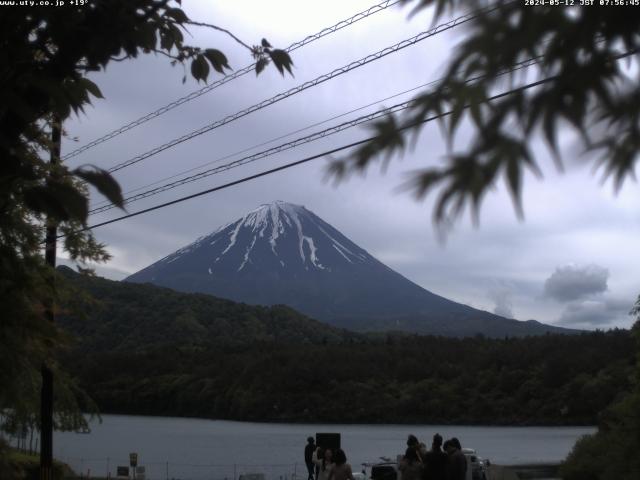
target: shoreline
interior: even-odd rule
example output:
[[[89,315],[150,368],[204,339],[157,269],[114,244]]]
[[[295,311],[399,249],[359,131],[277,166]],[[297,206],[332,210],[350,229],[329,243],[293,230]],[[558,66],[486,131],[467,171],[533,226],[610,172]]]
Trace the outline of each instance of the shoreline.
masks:
[[[559,474],[560,463],[546,463],[515,464],[517,465],[490,465],[487,469],[487,480],[551,480],[560,479]]]
[[[309,420],[281,419],[276,420],[260,419],[262,420],[248,419],[212,418],[211,417],[152,414],[136,413],[106,412],[101,412],[97,413],[83,413],[87,416],[92,416],[97,419],[103,416],[142,417],[164,419],[180,419],[201,420],[215,422],[224,422],[247,423],[270,425],[283,425],[287,424],[296,425],[328,425],[351,426],[373,425],[378,426],[412,426],[419,427],[423,426],[434,427],[452,427],[505,428],[590,428],[597,429],[597,424],[579,423],[528,423],[524,422],[520,423],[491,423],[447,422],[443,421],[431,423],[427,423],[420,421],[404,421],[375,422],[371,421],[353,422],[346,422],[323,420],[313,421]]]
[[[545,462],[541,463],[535,463],[508,465],[502,465],[492,464],[487,467],[487,480],[552,480],[559,479],[558,474],[560,463],[554,463]],[[10,456],[16,464],[19,464],[28,471],[36,469],[39,462],[39,456],[35,453],[27,453],[14,448],[10,448]],[[60,470],[64,478],[71,479],[84,477],[84,472],[79,473],[68,464],[60,459],[55,459],[54,462]],[[102,480],[108,477],[97,475],[90,477],[95,480]]]

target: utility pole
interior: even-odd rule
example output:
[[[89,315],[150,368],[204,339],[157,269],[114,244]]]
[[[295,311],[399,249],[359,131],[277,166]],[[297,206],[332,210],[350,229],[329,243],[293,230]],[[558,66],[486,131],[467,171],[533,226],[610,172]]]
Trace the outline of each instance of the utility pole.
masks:
[[[41,393],[40,472],[40,480],[53,480],[52,474],[53,460],[53,373],[45,362],[41,367],[42,385]],[[50,283],[51,292],[54,292],[57,240],[57,225],[51,218],[47,219],[45,243],[45,262],[52,268]],[[54,114],[52,120],[50,162],[53,171],[60,161],[61,139],[61,122],[59,117]],[[51,323],[55,322],[53,296],[45,307],[45,319]]]

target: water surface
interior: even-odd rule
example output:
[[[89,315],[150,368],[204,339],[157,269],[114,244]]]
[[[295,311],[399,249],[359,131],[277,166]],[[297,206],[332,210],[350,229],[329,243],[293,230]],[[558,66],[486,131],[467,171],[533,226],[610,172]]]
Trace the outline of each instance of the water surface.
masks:
[[[454,436],[460,439],[464,447],[475,448],[481,456],[500,464],[513,464],[547,462],[559,462],[567,455],[579,437],[596,431],[594,427],[503,427],[404,425],[339,425],[273,424],[162,417],[103,415],[103,424],[93,423],[91,434],[56,433],[54,439],[54,453],[56,457],[68,463],[78,472],[90,470],[92,475],[106,476],[108,471],[114,476],[117,465],[128,465],[130,451],[139,453],[139,464],[145,466],[147,480],[179,479],[184,480],[231,480],[243,473],[264,472],[269,480],[290,480],[294,477],[306,480],[303,452],[307,437],[318,432],[339,432],[342,436],[342,445],[354,470],[360,470],[361,463],[375,461],[381,456],[393,457],[404,450],[407,434],[412,433],[429,445],[433,433],[440,433],[445,439]]]

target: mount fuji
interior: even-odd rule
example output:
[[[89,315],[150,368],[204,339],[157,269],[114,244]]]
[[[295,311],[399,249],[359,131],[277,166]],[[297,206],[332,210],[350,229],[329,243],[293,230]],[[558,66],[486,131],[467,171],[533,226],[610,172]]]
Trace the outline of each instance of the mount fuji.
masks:
[[[285,304],[311,317],[340,327],[362,331],[400,331],[451,336],[466,336],[480,333],[489,336],[518,336],[571,331],[530,320],[525,322],[505,318],[452,301],[432,293],[412,282],[379,261],[305,207],[278,201],[260,207],[128,277],[125,281],[140,283],[147,282],[181,291],[206,293],[244,303],[266,305]]]

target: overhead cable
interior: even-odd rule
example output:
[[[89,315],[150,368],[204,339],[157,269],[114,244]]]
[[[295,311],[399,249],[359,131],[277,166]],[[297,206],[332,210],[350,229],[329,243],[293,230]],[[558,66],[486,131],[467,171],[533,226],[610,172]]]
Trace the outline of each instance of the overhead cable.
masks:
[[[321,158],[373,141],[378,136],[373,136],[338,147],[292,162],[233,181],[192,194],[188,195],[144,209],[92,225],[87,226],[74,232],[79,233],[115,223],[144,214],[161,209],[195,198],[232,187],[253,180],[295,167],[312,161]],[[515,93],[521,92],[534,87],[556,80],[559,76],[555,75],[491,96],[481,103],[491,102]],[[451,114],[454,110],[450,110],[404,126],[398,129],[399,132],[445,117]],[[471,105],[465,105],[465,109]],[[58,238],[64,237],[64,235],[60,235]]]
[[[340,132],[372,121],[387,115],[400,112],[408,108],[412,104],[412,99],[356,118],[317,132],[296,139],[230,162],[165,184],[125,198],[126,205],[134,202],[202,179],[268,157]],[[504,75],[527,68],[538,63],[539,57],[521,62],[512,68],[501,72],[498,76]],[[354,110],[356,111],[417,89],[427,87],[440,81],[440,79],[428,83]],[[89,214],[99,214],[117,207],[107,201],[91,210]],[[478,81],[480,77],[467,80],[469,82]]]
[[[306,90],[391,54],[418,43],[443,32],[470,21],[480,15],[496,9],[496,6],[489,10],[485,9],[478,10],[461,16],[388,47],[332,71],[272,97],[220,120],[216,121],[182,136],[174,139],[150,150],[118,164],[107,170],[111,173],[121,170],[135,164],[182,143],[260,110]]]
[[[67,160],[115,137],[139,126],[172,110],[181,105],[197,98],[233,80],[255,71],[255,64],[252,63],[203,87],[184,96],[104,135],[72,151],[64,156],[62,160]],[[290,45],[284,51],[291,52],[328,35],[336,32],[374,14],[382,11],[401,2],[403,0],[386,0],[337,23]]]
[[[369,122],[385,115],[398,112],[404,109],[412,102],[408,101],[367,114],[331,127],[258,152],[219,166],[182,178],[125,198],[127,204],[197,180],[253,162],[319,139],[329,136],[350,128]],[[306,130],[312,127],[344,116],[377,104],[381,102],[401,95],[420,88],[424,88],[434,82],[430,82],[409,90],[366,105],[315,124],[297,131]],[[88,213],[93,214],[100,213],[116,207],[106,199]],[[162,180],[175,178],[185,173],[202,168],[200,166],[166,178]],[[157,181],[140,188],[135,189],[135,192],[163,182]],[[238,154],[231,154],[204,165],[216,163],[222,160]],[[290,133],[277,138],[282,138],[292,135]],[[251,147],[242,151],[250,150],[256,147]],[[273,143],[269,141],[262,144]]]
[[[273,143],[291,136],[311,129],[357,112],[381,103],[429,86],[436,81],[431,81],[394,94],[367,104],[308,125],[270,139],[261,142],[215,159],[162,178],[127,191],[124,195],[129,195],[144,189],[154,186],[200,169],[210,165],[215,164]],[[96,203],[95,208],[98,208],[105,204],[111,203],[105,199]]]

